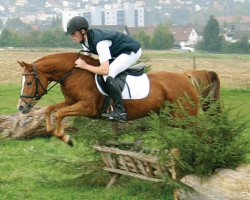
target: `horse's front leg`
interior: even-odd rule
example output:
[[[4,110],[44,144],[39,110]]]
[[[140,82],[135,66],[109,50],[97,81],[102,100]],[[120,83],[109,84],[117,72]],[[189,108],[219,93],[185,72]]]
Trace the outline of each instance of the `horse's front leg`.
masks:
[[[80,101],[75,104],[59,109],[56,114],[56,128],[53,133],[54,133],[54,135],[63,141],[71,146],[73,146],[73,143],[69,135],[64,134],[64,129],[62,123],[63,118],[67,116],[96,116],[97,112],[96,108],[93,103],[92,105],[90,102],[84,102]]]
[[[68,105],[64,102],[60,102],[62,103],[56,103],[58,104],[51,105],[46,108],[45,116],[46,120],[46,128],[48,133],[52,133],[52,135],[54,130],[52,116],[53,112],[57,111],[59,109],[67,106]]]

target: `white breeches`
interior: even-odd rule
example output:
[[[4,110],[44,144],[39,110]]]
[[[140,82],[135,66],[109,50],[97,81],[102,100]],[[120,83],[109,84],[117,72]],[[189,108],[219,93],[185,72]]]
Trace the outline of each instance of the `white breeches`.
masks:
[[[130,55],[126,54],[122,54],[117,57],[109,66],[109,74],[104,76],[103,77],[105,82],[108,76],[110,76],[114,78],[120,73],[124,71],[133,65],[140,57],[142,53],[142,49],[140,48],[136,53],[132,52],[131,53]]]

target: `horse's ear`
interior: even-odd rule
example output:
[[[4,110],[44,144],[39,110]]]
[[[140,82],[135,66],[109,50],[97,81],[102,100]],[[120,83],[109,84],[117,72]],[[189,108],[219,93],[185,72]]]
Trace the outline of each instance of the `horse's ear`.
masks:
[[[17,62],[22,68],[26,68],[25,67],[22,62],[18,61]]]
[[[21,61],[17,61],[19,65],[23,68],[28,70],[32,70],[33,68],[33,66],[32,65],[22,61],[20,62]]]

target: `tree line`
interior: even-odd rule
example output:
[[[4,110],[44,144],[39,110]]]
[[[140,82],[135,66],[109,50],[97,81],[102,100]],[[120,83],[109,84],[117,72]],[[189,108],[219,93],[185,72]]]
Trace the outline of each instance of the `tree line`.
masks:
[[[140,41],[143,49],[147,49],[160,50],[170,49],[174,47],[174,37],[172,33],[171,33],[167,24],[159,24],[156,28],[152,36],[149,36],[145,31],[141,31],[137,34],[135,36],[136,39]]]
[[[241,39],[236,42],[232,43],[225,40],[225,39],[221,33],[219,23],[217,19],[213,16],[210,16],[210,18],[207,23],[204,29],[203,34],[203,39],[199,42],[197,43],[196,48],[197,49],[203,51],[210,52],[225,53],[229,53],[246,54],[250,53],[250,47],[249,40],[247,36],[243,36]]]
[[[241,39],[234,43],[226,41],[224,37],[221,32],[218,20],[214,16],[210,16],[210,18],[207,23],[204,29],[203,34],[203,38],[195,45],[195,49],[201,51],[215,53],[227,53],[246,54],[250,53],[250,45],[249,40],[247,36],[243,36]],[[171,49],[174,45],[174,36],[170,33],[167,25],[160,24],[156,29],[152,36],[147,35],[144,31],[139,32],[135,37],[141,42],[143,48],[148,49]]]
[[[0,46],[3,47],[64,47],[76,47],[76,44],[71,41],[69,37],[65,35],[63,30],[56,20],[57,26],[53,27],[46,31],[38,31],[32,30],[27,27],[25,29],[30,31],[17,31],[12,28],[6,28],[2,30],[0,37]],[[203,39],[196,44],[195,49],[202,51],[210,52],[223,53],[233,53],[246,54],[250,53],[250,45],[246,36],[241,38],[240,40],[234,43],[227,42],[221,34],[220,28],[218,22],[214,16],[210,16],[210,18],[208,21],[203,33]],[[134,37],[141,42],[143,49],[162,50],[170,49],[174,47],[175,43],[174,37],[169,28],[169,25],[161,23],[156,28],[153,34],[149,35],[144,31],[137,33]]]
[[[26,34],[19,34],[15,31],[8,29],[4,29],[1,34],[0,37],[0,46],[3,47],[74,47],[75,44],[65,35],[63,30],[60,28],[53,28],[53,29],[46,31],[31,31],[30,33]]]
[[[0,23],[0,27],[2,31],[0,35],[0,47],[61,47],[76,47],[76,44],[73,43],[68,36],[64,34],[64,31],[61,26],[61,19],[56,18],[52,20],[52,23],[48,25],[47,30],[43,31],[39,31],[33,30],[31,26],[24,23],[18,18],[11,18],[13,19],[8,19],[5,26],[3,26],[3,23]],[[174,41],[174,37],[170,32],[168,26],[160,23],[157,27],[152,37],[143,32],[138,33],[135,37],[142,43],[143,48],[148,49],[169,49],[173,47]]]
[[[70,39],[66,34],[65,36],[63,29],[60,27],[54,27],[49,30],[45,31],[38,31],[22,32],[18,33],[18,32],[12,29],[7,28],[2,30],[0,37],[0,46],[3,47],[74,47],[76,46]],[[145,32],[139,32],[135,37],[141,42],[143,49],[157,49],[161,50],[166,49],[172,49],[174,42],[174,37],[170,32],[168,26],[160,24],[156,29],[152,37],[148,36]]]

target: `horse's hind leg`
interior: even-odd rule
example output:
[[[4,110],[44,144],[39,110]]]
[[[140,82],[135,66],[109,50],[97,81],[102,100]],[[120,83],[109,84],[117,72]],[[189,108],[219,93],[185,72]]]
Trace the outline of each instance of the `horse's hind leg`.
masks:
[[[53,112],[54,112],[61,108],[66,107],[66,103],[64,102],[62,102],[60,103],[48,106],[45,113],[46,123],[46,128],[48,133],[53,133],[54,130],[52,116]]]

